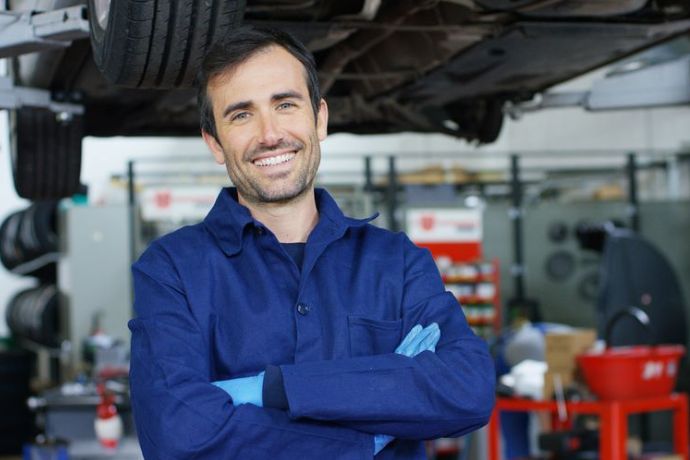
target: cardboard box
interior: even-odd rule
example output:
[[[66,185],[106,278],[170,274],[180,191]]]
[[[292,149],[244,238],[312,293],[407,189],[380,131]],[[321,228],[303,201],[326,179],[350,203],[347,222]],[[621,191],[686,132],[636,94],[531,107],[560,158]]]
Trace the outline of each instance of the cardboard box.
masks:
[[[555,332],[547,333],[545,337],[545,359],[548,366],[548,370],[552,372],[566,372],[573,371],[576,367],[576,362],[575,357],[587,350],[593,345],[597,337],[595,329],[574,329],[567,332]]]

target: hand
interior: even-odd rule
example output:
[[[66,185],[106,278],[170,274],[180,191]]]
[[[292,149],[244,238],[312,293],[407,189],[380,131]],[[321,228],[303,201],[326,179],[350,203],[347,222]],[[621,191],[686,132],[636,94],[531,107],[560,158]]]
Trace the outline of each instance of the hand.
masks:
[[[440,338],[440,330],[437,323],[433,323],[425,328],[418,324],[411,329],[396,349],[395,353],[404,355],[408,357],[413,357],[425,350],[435,352],[435,347]],[[395,439],[391,435],[378,434],[374,436],[374,455],[376,455],[389,443]]]
[[[389,435],[378,434],[374,436],[374,455],[376,455],[389,443],[395,438]]]
[[[264,376],[264,372],[257,374],[259,375],[212,382],[212,384],[226,391],[233,398],[233,405],[248,404],[252,404],[259,407],[263,407],[263,401],[262,397]]]
[[[396,349],[395,353],[411,357],[415,356],[423,351],[430,351],[435,352],[435,347],[439,340],[441,334],[438,324],[434,322],[425,328],[418,324],[412,328]]]

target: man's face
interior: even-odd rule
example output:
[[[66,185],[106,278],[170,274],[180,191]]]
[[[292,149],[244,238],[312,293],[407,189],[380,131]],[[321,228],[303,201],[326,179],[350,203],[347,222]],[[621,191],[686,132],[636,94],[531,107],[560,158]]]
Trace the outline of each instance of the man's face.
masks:
[[[304,68],[300,62],[282,47],[272,46],[259,52],[226,74],[219,75],[208,83],[207,93],[211,101],[217,129],[218,141],[204,131],[203,137],[219,164],[224,164],[233,183],[237,188],[240,199],[251,204],[285,202],[304,194],[312,188],[320,160],[320,143],[326,136],[328,114],[325,100],[321,100],[319,113],[315,115],[311,106]]]

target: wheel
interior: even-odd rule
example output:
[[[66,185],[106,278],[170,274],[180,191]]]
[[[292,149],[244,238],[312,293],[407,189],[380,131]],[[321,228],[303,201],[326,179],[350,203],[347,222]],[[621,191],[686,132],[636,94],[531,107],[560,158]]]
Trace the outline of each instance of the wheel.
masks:
[[[10,300],[5,313],[7,325],[14,336],[28,339],[36,343],[48,346],[55,346],[60,343],[60,328],[59,295],[55,284],[47,284],[20,291]]]
[[[501,132],[504,118],[503,109],[503,101],[491,100],[486,103],[485,108],[484,115],[481,120],[477,134],[477,140],[483,144],[487,144],[495,142],[498,138]]]
[[[30,207],[26,209],[24,215],[22,223],[22,233],[20,237],[23,247],[35,257],[48,253],[58,251],[58,242],[59,238],[57,232],[58,201],[43,201],[33,203]],[[31,230],[23,231],[27,226]]]
[[[470,103],[456,102],[445,107],[445,113],[457,126],[454,133],[449,131],[449,134],[453,134],[468,140],[475,140],[482,144],[487,144],[496,141],[501,131],[504,117],[502,109],[503,107],[503,101],[498,99],[488,99]]]
[[[192,85],[203,56],[208,47],[225,33],[240,24],[243,16],[245,0],[89,0],[89,16],[93,54],[97,67],[111,83],[122,86],[145,88],[162,88],[187,87]]]
[[[80,190],[81,146],[83,135],[83,118],[79,114],[63,118],[47,109],[27,107],[13,111],[11,118],[11,145],[12,169],[15,188],[19,196],[32,200],[50,200],[72,196]]]
[[[57,219],[58,201],[36,202],[29,207],[21,211],[14,212],[7,217],[0,226],[0,261],[8,270],[12,270],[23,264],[35,261],[40,257],[58,250]],[[54,281],[56,271],[55,262],[38,263],[34,262],[33,267],[27,266],[19,274],[36,277],[42,280]]]
[[[23,211],[17,211],[7,216],[0,227],[0,261],[6,269],[10,270],[21,264],[26,258],[25,250],[20,246],[19,241],[20,226],[23,215]]]

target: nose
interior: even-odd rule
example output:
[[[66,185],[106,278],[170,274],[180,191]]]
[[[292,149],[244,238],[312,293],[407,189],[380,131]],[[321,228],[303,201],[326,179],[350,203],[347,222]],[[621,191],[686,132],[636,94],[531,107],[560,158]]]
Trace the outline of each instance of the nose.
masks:
[[[261,116],[259,138],[259,142],[263,145],[270,147],[279,144],[283,138],[282,130],[275,114],[269,113]]]

